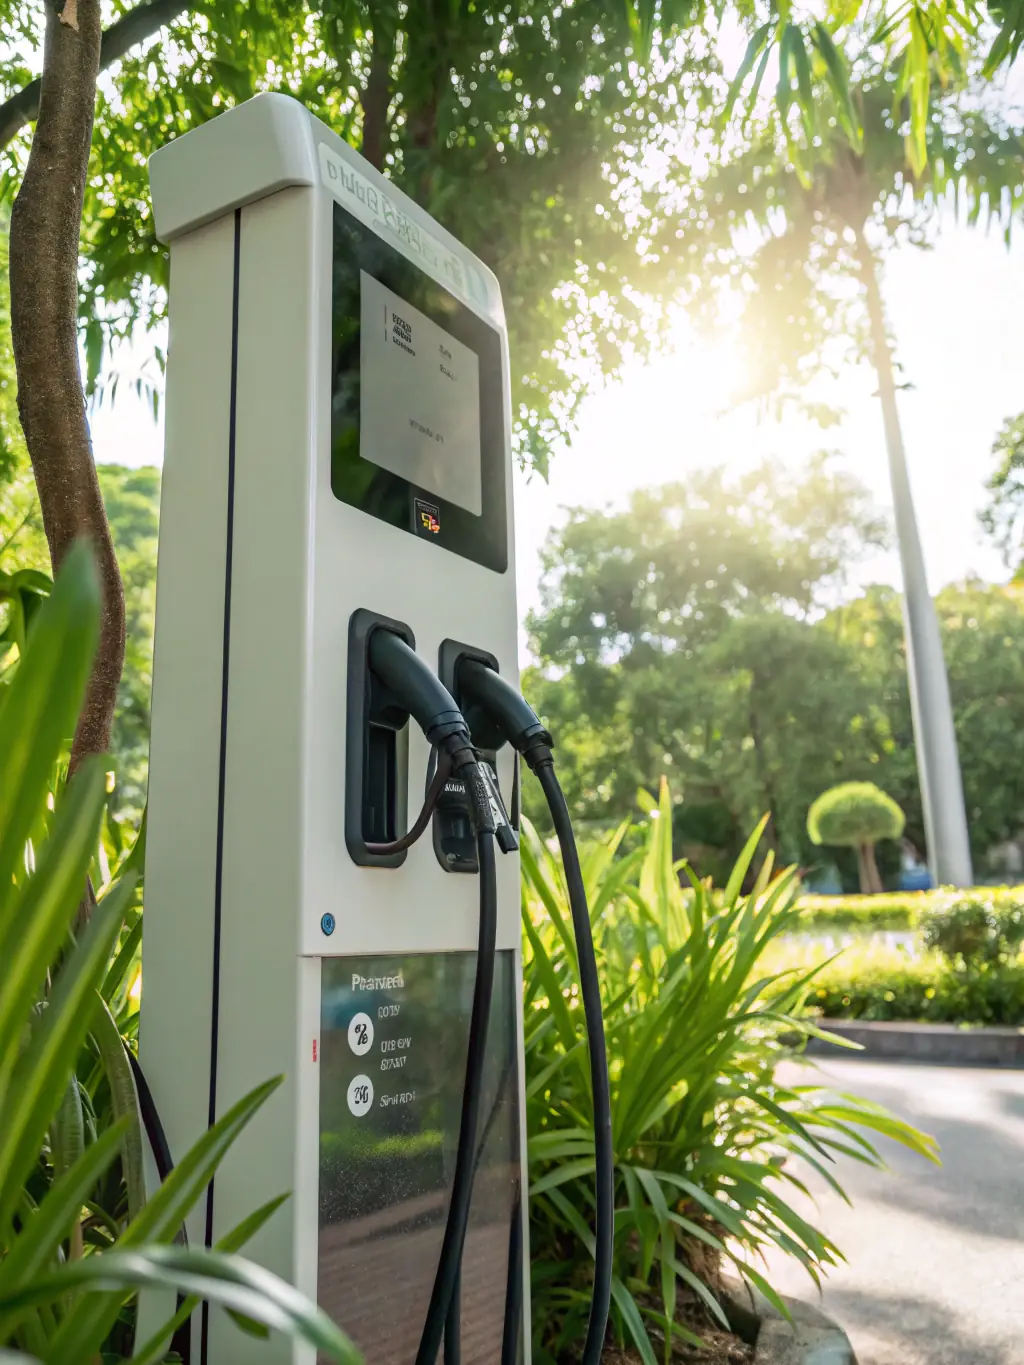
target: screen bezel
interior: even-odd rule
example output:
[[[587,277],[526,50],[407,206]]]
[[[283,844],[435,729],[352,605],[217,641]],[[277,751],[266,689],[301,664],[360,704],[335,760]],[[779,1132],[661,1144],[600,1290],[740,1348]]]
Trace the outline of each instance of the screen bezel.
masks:
[[[331,490],[337,499],[411,534],[503,574],[508,569],[505,416],[501,336],[496,328],[467,307],[456,296],[335,202],[333,207],[331,321]],[[479,362],[481,512],[479,516],[363,457],[360,444],[361,271],[374,278],[475,352]]]

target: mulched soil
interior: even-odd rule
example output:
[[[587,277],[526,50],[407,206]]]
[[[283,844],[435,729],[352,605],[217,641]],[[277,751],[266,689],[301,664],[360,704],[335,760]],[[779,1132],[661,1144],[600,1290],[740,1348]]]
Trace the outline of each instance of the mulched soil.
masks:
[[[742,1341],[737,1337],[717,1329],[701,1325],[697,1330],[705,1343],[705,1349],[684,1345],[677,1345],[673,1352],[673,1361],[678,1365],[749,1365],[754,1359],[754,1347]],[[603,1354],[602,1365],[641,1365],[641,1358],[636,1351],[607,1348]]]

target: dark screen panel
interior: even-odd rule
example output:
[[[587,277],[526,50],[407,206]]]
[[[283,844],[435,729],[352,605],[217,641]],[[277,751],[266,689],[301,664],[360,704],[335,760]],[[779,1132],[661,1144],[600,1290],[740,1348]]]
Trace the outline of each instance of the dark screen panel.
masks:
[[[379,519],[501,573],[508,567],[504,390],[499,332],[336,203],[333,207],[331,486],[335,497]],[[362,313],[361,277],[364,273],[404,300],[474,354],[478,362],[480,440],[479,515],[468,509],[477,501],[477,489],[469,490],[461,505],[364,457],[360,439],[361,383],[360,377]]]

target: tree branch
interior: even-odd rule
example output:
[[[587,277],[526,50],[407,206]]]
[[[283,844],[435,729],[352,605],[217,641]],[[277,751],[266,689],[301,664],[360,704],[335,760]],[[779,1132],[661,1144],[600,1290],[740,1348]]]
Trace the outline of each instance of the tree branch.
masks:
[[[146,40],[188,8],[187,0],[148,0],[123,16],[102,34],[99,69],[103,70],[125,56],[132,47]],[[23,127],[38,117],[42,81],[36,78],[0,105],[0,149],[8,145]]]
[[[385,40],[379,23],[374,22],[371,59],[366,85],[360,96],[363,111],[362,154],[376,169],[382,170],[388,131],[388,113],[391,97],[391,65],[393,58],[393,46]]]
[[[18,411],[32,464],[54,575],[76,538],[91,540],[97,561],[103,596],[99,645],[73,743],[70,764],[72,773],[84,756],[107,751],[125,650],[125,617],[123,589],[92,454],[78,354],[78,268],[82,213],[90,152],[101,39],[100,0],[66,0],[60,14],[48,3],[39,114],[25,171],[11,214],[9,260],[11,329],[18,384]]]

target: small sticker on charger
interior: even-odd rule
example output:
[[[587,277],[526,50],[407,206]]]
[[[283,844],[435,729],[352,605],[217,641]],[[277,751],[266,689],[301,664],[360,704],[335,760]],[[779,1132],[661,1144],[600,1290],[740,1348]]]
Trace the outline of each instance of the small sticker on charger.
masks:
[[[437,536],[441,530],[439,507],[419,498],[415,498],[415,524],[414,529],[418,535]]]

